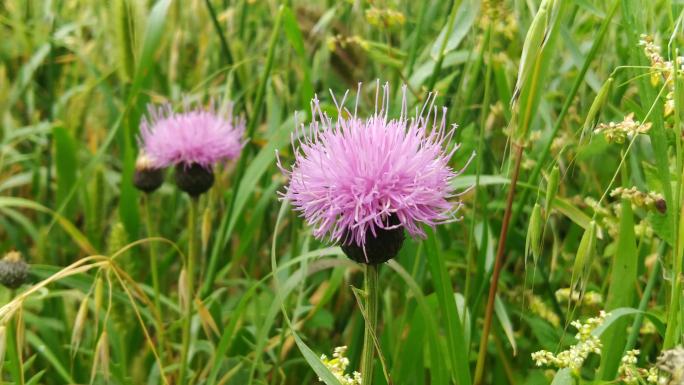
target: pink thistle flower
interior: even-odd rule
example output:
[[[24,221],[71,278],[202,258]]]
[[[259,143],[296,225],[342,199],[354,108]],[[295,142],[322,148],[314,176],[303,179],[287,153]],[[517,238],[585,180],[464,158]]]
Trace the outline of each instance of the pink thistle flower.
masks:
[[[210,170],[213,165],[219,161],[232,159],[239,155],[244,144],[243,136],[245,126],[244,119],[234,117],[232,103],[221,113],[213,102],[209,109],[191,108],[189,103],[185,101],[183,112],[174,112],[170,104],[165,104],[157,107],[149,106],[149,118],[144,116],[140,128],[140,146],[157,168],[181,165],[187,167],[197,165]]]
[[[434,103],[436,95],[430,94],[423,108],[412,117],[407,117],[406,86],[403,87],[402,109],[399,118],[388,118],[389,86],[384,84],[382,102],[378,106],[379,83],[377,84],[375,114],[364,120],[356,116],[357,105],[352,115],[344,106],[344,98],[338,107],[338,119],[333,119],[323,112],[316,97],[312,102],[313,120],[307,132],[302,125],[302,133],[297,132],[299,151],[293,138],[295,160],[291,170],[280,169],[290,178],[282,197],[290,201],[312,228],[315,238],[340,244],[347,255],[358,262],[377,264],[393,258],[402,246],[404,228],[412,237],[425,237],[424,225],[432,226],[458,220],[456,214],[462,205],[450,182],[461,172],[453,170],[448,164],[459,145],[448,148],[456,127],[446,128],[446,108],[442,108],[441,117]]]

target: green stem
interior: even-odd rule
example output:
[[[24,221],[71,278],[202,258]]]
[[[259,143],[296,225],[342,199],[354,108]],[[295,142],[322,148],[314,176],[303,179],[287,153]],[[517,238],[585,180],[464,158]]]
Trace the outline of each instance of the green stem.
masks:
[[[188,357],[190,341],[192,312],[193,308],[195,264],[197,253],[197,213],[198,199],[191,196],[188,215],[188,251],[185,269],[186,275],[186,300],[185,315],[183,321],[182,342],[182,346],[179,377],[179,384],[191,383],[186,381],[186,374],[188,363]]]
[[[149,242],[150,258],[150,266],[154,296],[154,300],[156,311],[156,315],[155,319],[156,325],[156,330],[158,338],[159,350],[160,357],[163,361],[165,350],[165,335],[162,321],[163,317],[161,303],[161,299],[159,277],[157,251],[155,242]],[[155,236],[156,232],[153,224],[151,212],[149,194],[143,194],[143,205],[147,235],[150,238]]]
[[[366,265],[365,278],[364,283],[366,294],[366,302],[365,306],[366,316],[366,321],[364,337],[364,342],[362,356],[362,362],[361,366],[363,383],[367,385],[372,385],[372,380],[373,368],[375,348],[373,338],[375,334],[377,322],[378,292],[378,265]]]

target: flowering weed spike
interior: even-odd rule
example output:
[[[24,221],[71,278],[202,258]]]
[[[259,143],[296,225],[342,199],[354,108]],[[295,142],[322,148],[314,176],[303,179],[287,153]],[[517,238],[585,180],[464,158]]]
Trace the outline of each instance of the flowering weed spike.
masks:
[[[312,100],[313,120],[307,128],[300,126],[292,142],[295,149],[295,161],[290,171],[280,167],[290,180],[282,196],[290,201],[313,229],[314,236],[319,239],[326,239],[342,245],[349,257],[359,262],[374,264],[381,263],[394,257],[400,248],[404,229],[413,237],[424,237],[423,223],[430,226],[457,220],[456,213],[461,205],[450,181],[460,173],[449,166],[449,161],[458,147],[447,148],[456,127],[446,128],[446,107],[440,112],[434,104],[436,95],[430,93],[424,107],[412,117],[408,117],[406,105],[406,87],[403,87],[402,109],[399,118],[389,118],[389,84],[382,85],[382,95],[378,82],[374,113],[366,119],[358,118],[356,104],[353,114],[344,107],[345,96],[337,106],[338,118],[332,118],[323,112],[317,97]],[[374,241],[383,237],[387,239],[379,244]]]

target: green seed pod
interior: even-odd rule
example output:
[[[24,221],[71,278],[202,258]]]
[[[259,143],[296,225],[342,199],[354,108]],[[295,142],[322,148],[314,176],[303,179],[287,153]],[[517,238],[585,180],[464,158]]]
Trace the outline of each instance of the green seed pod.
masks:
[[[181,309],[187,309],[190,304],[190,299],[193,295],[189,292],[188,285],[187,272],[184,267],[180,272],[178,280],[178,288],[179,302]]]
[[[109,236],[106,243],[107,245],[107,255],[111,256],[123,248],[127,243],[128,236],[124,226],[121,222],[116,222],[112,227],[110,231]]]
[[[211,211],[208,206],[204,211],[202,216],[201,231],[201,245],[203,251],[207,249],[208,245],[212,232],[212,218]]]
[[[95,284],[94,295],[94,314],[100,314],[103,305],[104,297],[104,281],[101,275],[97,279]]]
[[[109,377],[110,373],[109,369],[110,365],[109,344],[107,331],[105,329],[100,336],[96,345],[93,365],[91,375],[91,384],[97,373],[98,367],[106,381]]]
[[[560,174],[558,166],[554,166],[548,179],[546,192],[545,203],[545,217],[547,220],[553,207],[553,202],[557,194],[560,180]]]
[[[544,225],[542,220],[541,207],[539,203],[535,203],[531,215],[528,227],[526,240],[525,251],[526,257],[531,251],[535,265],[537,263],[541,250],[541,236]]]
[[[592,103],[588,112],[584,123],[581,137],[584,137],[584,135],[592,130],[596,122],[596,118],[598,114],[603,106],[612,87],[614,80],[612,77],[609,77],[599,90],[595,98]]]
[[[83,332],[85,328],[88,312],[89,297],[85,296],[80,305],[74,321],[74,325],[73,327],[70,346],[71,346],[72,354],[73,355],[77,352],[82,340]]]
[[[581,239],[576,255],[573,267],[571,282],[571,287],[574,291],[576,285],[579,280],[586,277],[595,253],[595,248],[597,228],[596,222],[592,220],[589,226],[585,231]]]
[[[516,106],[518,121],[513,132],[513,143],[523,144],[527,142],[531,119],[537,104],[534,94],[539,88],[537,81],[540,74],[540,65],[543,60],[544,46],[549,36],[550,29],[549,20],[556,7],[556,0],[543,0],[529,27],[523,44],[518,72],[518,76],[514,90],[512,101]]]
[[[9,251],[0,262],[0,283],[10,289],[16,289],[26,282],[28,275],[29,266],[23,259],[20,253],[16,251]]]
[[[1,327],[0,325],[0,371],[2,368],[2,364],[4,363],[4,359],[6,350],[6,326],[2,325]]]

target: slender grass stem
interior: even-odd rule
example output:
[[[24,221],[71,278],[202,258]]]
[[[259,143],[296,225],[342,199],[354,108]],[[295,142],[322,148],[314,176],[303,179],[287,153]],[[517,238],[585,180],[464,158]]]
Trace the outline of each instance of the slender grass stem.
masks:
[[[444,38],[440,46],[439,54],[429,81],[427,89],[432,90],[437,82],[439,74],[441,70],[445,54],[446,47],[454,26],[456,16],[460,5],[460,1],[453,1],[451,9],[447,23],[447,27]]]
[[[188,251],[185,269],[186,275],[186,296],[185,313],[183,321],[182,341],[182,345],[180,367],[178,383],[183,384],[187,384],[191,382],[186,381],[186,373],[188,365],[192,314],[193,308],[195,264],[197,255],[197,214],[198,198],[191,198],[190,201],[188,216]]]
[[[418,48],[420,40],[423,36],[423,32],[425,23],[425,16],[427,8],[429,2],[425,1],[420,3],[421,4],[419,9],[418,16],[418,20],[411,45],[409,49],[408,58],[408,63],[407,68],[406,77],[410,77],[412,75],[414,67],[418,54]]]
[[[165,350],[165,334],[162,322],[163,318],[163,313],[161,303],[161,295],[159,278],[158,261],[156,242],[149,242],[150,258],[150,266],[154,296],[154,300],[157,316],[155,317],[156,325],[156,330],[159,346],[158,350],[163,361]],[[149,198],[149,194],[143,194],[144,218],[148,237],[151,238],[155,236],[156,232],[152,219],[151,210],[151,203]]]
[[[241,155],[237,162],[233,179],[235,188],[227,211],[228,215],[222,221],[218,236],[211,254],[206,271],[206,275],[201,290],[201,297],[206,296],[212,286],[215,279],[219,256],[228,241],[226,232],[230,221],[229,217],[235,215],[233,212],[235,205],[236,193],[239,189],[241,180],[244,175],[246,169],[247,159],[251,152],[253,146],[247,145]],[[276,45],[281,34],[280,32],[284,10],[284,6],[281,6],[277,15],[271,36],[265,66],[261,75],[254,106],[254,113],[249,121],[246,136],[249,140],[254,140],[254,133],[259,122],[265,95],[266,85],[270,76],[274,61]]]
[[[214,27],[219,38],[222,52],[224,56],[228,66],[232,66],[234,63],[234,58],[232,52],[219,22],[214,8],[210,0],[205,0],[205,4],[208,11]],[[237,73],[236,72],[234,79],[236,88],[241,90],[241,82]],[[247,114],[247,111],[243,111],[243,113]],[[247,120],[248,118],[246,115],[245,117]]]
[[[520,169],[523,151],[523,147],[519,145],[515,144],[514,162],[514,168],[508,193],[506,205],[496,254],[494,270],[492,275],[488,299],[480,343],[478,357],[476,367],[474,384],[478,385],[482,383],[487,350],[487,344],[493,316],[495,299],[497,291],[499,277],[504,263],[504,254],[509,225],[511,217],[514,197]]]
[[[361,369],[362,371],[362,379],[364,384],[371,385],[372,381],[374,358],[375,349],[374,345],[373,336],[376,330],[377,320],[378,294],[378,265],[366,265],[366,269],[364,277],[364,283],[366,294],[366,299],[365,310],[367,314],[365,327]]]

